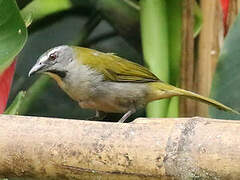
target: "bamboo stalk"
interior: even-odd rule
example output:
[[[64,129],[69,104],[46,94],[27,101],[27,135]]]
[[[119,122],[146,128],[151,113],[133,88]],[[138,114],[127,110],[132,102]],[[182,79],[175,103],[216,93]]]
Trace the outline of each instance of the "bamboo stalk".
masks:
[[[0,178],[37,179],[103,179],[101,180],[114,179],[122,180],[135,179],[190,179],[238,179],[240,175],[240,136],[239,137],[240,122],[199,118],[173,119],[138,119],[133,123],[127,124],[96,122],[37,117],[15,116],[0,115]]]
[[[197,92],[202,95],[207,96],[209,96],[210,91],[212,82],[212,78],[213,70],[215,70],[216,59],[218,58],[219,53],[219,49],[217,44],[219,44],[219,37],[215,37],[220,35],[219,34],[219,26],[216,26],[216,21],[220,21],[219,16],[220,7],[219,5],[219,1],[200,0],[203,14],[203,23],[202,28],[199,39],[198,50],[198,58],[196,71],[196,82]],[[208,107],[199,103],[197,103],[197,107],[196,114],[202,116],[208,116]]]
[[[193,84],[194,72],[193,74],[194,68],[194,30],[193,32],[194,24],[193,10],[194,8],[194,1],[190,0],[183,0],[183,5],[182,3],[183,8],[182,21],[182,50],[181,71],[181,76],[180,83],[181,88],[193,91]],[[193,116],[195,113],[195,107],[196,103],[193,101],[189,99],[184,98],[180,98],[180,116]]]

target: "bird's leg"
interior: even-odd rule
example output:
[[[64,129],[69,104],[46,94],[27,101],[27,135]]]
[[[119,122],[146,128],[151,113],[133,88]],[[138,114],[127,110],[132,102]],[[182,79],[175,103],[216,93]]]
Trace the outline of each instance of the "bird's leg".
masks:
[[[130,110],[124,114],[120,120],[119,119],[118,123],[123,123],[126,119],[127,121],[127,118],[136,112],[136,109],[132,109]]]
[[[102,111],[96,111],[96,117],[97,117],[102,120],[107,116],[107,113],[106,113]]]
[[[96,111],[96,115],[93,117],[88,118],[88,120],[96,121],[99,120],[103,120],[107,115],[108,114],[102,111]]]

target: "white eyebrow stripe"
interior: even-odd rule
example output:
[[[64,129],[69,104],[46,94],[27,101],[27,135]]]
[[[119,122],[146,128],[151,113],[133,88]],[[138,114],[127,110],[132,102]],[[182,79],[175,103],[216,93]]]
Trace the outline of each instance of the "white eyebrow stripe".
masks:
[[[57,52],[57,50],[54,50],[50,51],[47,55],[48,57],[52,54]]]
[[[59,46],[54,48],[50,51],[49,51],[47,55],[49,58],[49,55],[58,51],[68,46],[64,45],[61,45],[63,46]]]

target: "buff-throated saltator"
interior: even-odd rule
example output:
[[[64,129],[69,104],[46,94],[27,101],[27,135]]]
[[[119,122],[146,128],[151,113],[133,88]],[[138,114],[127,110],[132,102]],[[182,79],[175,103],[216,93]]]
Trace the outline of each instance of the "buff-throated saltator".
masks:
[[[146,68],[138,64],[134,63],[110,53],[105,53],[86,48],[74,46],[62,45],[49,50],[43,54],[29,72],[29,76],[37,72],[41,73],[45,73],[51,76],[58,84],[71,98],[79,103],[80,107],[97,110],[96,116],[99,116],[100,112],[125,113],[119,122],[123,122],[138,109],[143,107],[148,103],[152,101],[175,96],[185,96],[214,106],[222,110],[240,114],[238,112],[214,100],[189,91],[178,88],[163,82]]]

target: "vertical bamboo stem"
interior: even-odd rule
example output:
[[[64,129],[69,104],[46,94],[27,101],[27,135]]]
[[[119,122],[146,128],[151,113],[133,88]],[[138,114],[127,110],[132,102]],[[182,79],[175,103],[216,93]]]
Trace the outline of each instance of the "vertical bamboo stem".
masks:
[[[194,24],[193,11],[194,5],[194,1],[190,0],[183,0],[183,12],[182,16],[183,20],[182,21],[182,50],[181,71],[181,78],[180,80],[181,88],[189,90],[193,90],[193,81],[194,55],[194,34],[193,30]],[[180,116],[193,116],[195,111],[194,104],[196,103],[189,99],[181,98],[180,101]]]
[[[203,23],[202,28],[199,39],[198,52],[199,55],[198,58],[196,73],[197,92],[202,95],[207,96],[209,96],[211,86],[212,82],[212,76],[213,72],[212,72],[215,68],[216,60],[218,56],[219,52],[219,46],[217,45],[219,42],[219,26],[216,26],[216,21],[220,21],[218,15],[220,10],[219,1],[200,0],[202,1],[200,1],[203,14]],[[196,114],[202,116],[208,116],[208,106],[198,103],[197,102]]]

